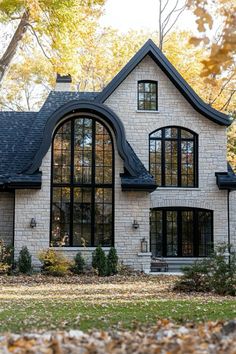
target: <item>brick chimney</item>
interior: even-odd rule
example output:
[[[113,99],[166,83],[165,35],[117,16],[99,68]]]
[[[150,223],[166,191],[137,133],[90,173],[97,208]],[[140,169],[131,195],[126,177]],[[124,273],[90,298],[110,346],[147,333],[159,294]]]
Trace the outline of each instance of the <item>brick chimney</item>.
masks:
[[[57,74],[56,82],[55,91],[70,91],[70,85],[72,81],[71,76],[69,75],[65,75],[61,76],[60,74]]]

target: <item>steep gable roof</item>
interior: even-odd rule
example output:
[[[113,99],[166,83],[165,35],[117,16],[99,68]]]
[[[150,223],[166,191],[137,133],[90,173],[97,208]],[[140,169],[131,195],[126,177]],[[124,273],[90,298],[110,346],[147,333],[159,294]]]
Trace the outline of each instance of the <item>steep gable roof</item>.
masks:
[[[175,86],[187,100],[191,104],[193,108],[204,116],[217,124],[222,125],[229,126],[231,123],[229,116],[218,111],[214,109],[209,105],[204,102],[195,92],[174,67],[165,56],[161,51],[154,43],[150,38],[144,45],[133,57],[125,66],[104,89],[96,98],[95,100],[103,103],[115,90],[135,68],[148,54],[167,76]]]

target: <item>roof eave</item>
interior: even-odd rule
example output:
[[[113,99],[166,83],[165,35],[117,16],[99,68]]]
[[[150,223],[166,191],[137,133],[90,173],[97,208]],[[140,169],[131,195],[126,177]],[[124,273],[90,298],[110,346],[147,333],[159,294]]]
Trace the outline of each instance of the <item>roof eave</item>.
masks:
[[[183,78],[154,43],[152,40],[148,40],[144,45],[133,57],[119,73],[115,77],[104,89],[101,93],[97,96],[96,101],[103,103],[144,58],[145,56],[150,55],[152,58],[160,67],[176,87],[193,107],[197,111],[212,121],[220,125],[229,126],[231,123],[230,117],[214,109],[203,101],[194,91]]]
[[[231,191],[236,190],[236,175],[231,173],[225,172],[216,172],[215,174],[216,178],[216,182],[219,189],[222,190],[227,190]]]

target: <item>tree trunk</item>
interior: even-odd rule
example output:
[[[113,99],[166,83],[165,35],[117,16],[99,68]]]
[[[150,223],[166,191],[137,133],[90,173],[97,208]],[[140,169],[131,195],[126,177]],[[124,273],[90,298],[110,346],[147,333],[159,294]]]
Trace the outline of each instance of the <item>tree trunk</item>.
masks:
[[[0,85],[8,68],[16,52],[18,46],[25,32],[26,32],[29,18],[29,14],[26,10],[23,14],[19,24],[8,46],[0,60]]]
[[[159,29],[158,38],[159,36],[158,41],[158,46],[161,51],[162,49],[162,45],[163,41],[162,34],[162,2],[163,1],[159,0],[159,12],[158,25]]]

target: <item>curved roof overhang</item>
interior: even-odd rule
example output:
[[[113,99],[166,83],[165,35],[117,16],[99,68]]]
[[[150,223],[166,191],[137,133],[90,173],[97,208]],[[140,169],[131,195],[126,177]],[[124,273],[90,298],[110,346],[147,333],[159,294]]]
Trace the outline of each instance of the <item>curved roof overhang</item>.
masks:
[[[41,144],[39,149],[31,162],[24,171],[24,174],[31,175],[38,171],[41,165],[43,157],[45,156],[51,144],[54,131],[57,125],[70,114],[76,112],[81,113],[81,112],[94,114],[103,119],[108,125],[114,133],[118,152],[124,163],[124,173],[121,178],[122,184],[124,183],[123,190],[135,190],[152,192],[157,186],[153,178],[145,168],[127,141],[124,127],[122,122],[118,116],[109,108],[103,104],[84,100],[74,100],[67,103],[55,111],[47,120],[44,130]],[[132,183],[128,182],[132,179]]]

